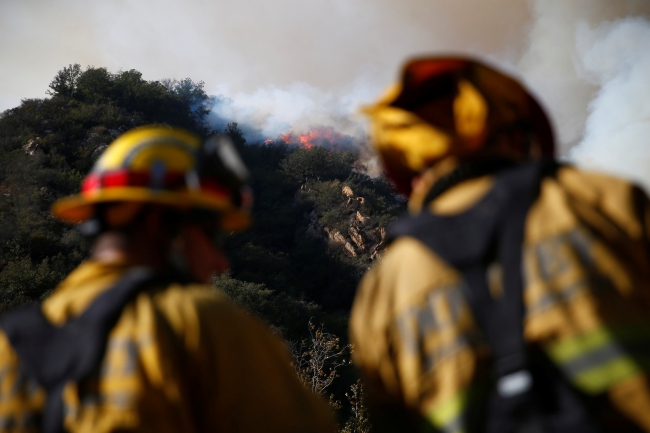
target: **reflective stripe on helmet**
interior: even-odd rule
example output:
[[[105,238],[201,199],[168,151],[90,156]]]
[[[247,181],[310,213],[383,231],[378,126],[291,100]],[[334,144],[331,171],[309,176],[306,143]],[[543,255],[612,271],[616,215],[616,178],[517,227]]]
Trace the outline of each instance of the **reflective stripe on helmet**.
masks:
[[[149,172],[133,172],[126,169],[122,169],[113,171],[98,173],[91,173],[85,178],[82,184],[81,190],[83,194],[91,194],[102,189],[108,189],[118,187],[151,187],[155,183],[159,183],[158,188],[162,188],[170,190],[186,188],[193,189],[188,183],[186,173],[174,172],[165,172],[163,177],[159,182],[155,182],[155,177]],[[199,179],[199,186],[204,192],[221,197],[229,197],[230,193],[224,186],[220,185],[212,179]]]

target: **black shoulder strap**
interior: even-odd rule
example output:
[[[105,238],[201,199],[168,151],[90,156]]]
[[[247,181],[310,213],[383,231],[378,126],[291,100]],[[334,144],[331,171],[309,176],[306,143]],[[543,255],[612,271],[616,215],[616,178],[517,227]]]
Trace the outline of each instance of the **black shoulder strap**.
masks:
[[[29,305],[6,314],[0,322],[0,326],[4,331],[28,374],[35,378],[47,393],[47,402],[43,420],[43,432],[48,433],[63,432],[63,408],[62,391],[68,381],[79,381],[89,376],[99,365],[104,355],[108,334],[117,321],[125,304],[147,285],[158,280],[152,270],[144,268],[135,268],[127,273],[115,286],[98,296],[84,312],[61,327],[53,326],[43,315],[39,305]]]
[[[541,178],[554,172],[558,165],[551,161],[541,161],[505,169],[497,174],[494,188],[473,207],[464,213],[452,216],[440,216],[427,212],[411,217],[402,217],[390,230],[389,239],[404,236],[414,237],[429,247],[444,260],[462,273],[464,280],[462,289],[493,352],[497,377],[497,388],[504,401],[503,406],[507,412],[517,411],[526,399],[532,384],[532,377],[528,371],[525,346],[523,338],[522,263],[521,255],[526,217],[529,208],[538,195]],[[495,300],[490,293],[486,274],[488,267],[494,263],[500,264],[503,270],[503,295]]]

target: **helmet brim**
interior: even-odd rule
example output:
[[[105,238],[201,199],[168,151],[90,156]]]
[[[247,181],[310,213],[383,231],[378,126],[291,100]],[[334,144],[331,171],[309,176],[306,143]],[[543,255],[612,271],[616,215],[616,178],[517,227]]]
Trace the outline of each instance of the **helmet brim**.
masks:
[[[248,212],[231,205],[226,198],[222,199],[200,192],[186,192],[156,191],[146,188],[123,187],[100,190],[96,191],[91,194],[77,194],[60,199],[53,204],[51,211],[55,217],[65,222],[75,224],[86,221],[94,215],[96,205],[101,203],[120,202],[138,202],[164,205],[183,210],[199,208],[220,213],[222,229],[226,231],[243,231],[251,225],[251,218]]]

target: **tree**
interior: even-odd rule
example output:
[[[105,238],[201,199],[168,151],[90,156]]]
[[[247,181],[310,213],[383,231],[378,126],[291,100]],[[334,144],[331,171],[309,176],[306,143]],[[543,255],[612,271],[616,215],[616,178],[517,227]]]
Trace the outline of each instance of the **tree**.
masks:
[[[280,164],[282,171],[292,180],[298,182],[306,182],[310,180],[332,180],[334,179],[345,180],[350,174],[358,157],[357,153],[351,151],[337,152],[331,151],[323,147],[317,146],[309,149],[296,149],[287,156]]]
[[[241,148],[246,145],[246,140],[244,137],[243,132],[238,126],[238,122],[232,122],[227,124],[226,128],[223,132],[230,137],[237,148]]]
[[[185,78],[180,80],[170,79],[164,79],[159,83],[170,92],[178,96],[183,103],[190,107],[197,120],[202,121],[210,113],[212,105],[214,105],[214,98],[212,98],[205,93],[203,81],[195,82],[189,78]]]
[[[339,337],[324,330],[324,325],[316,326],[310,318],[309,325],[310,337],[297,344],[293,344],[293,351],[294,366],[301,382],[314,393],[324,396],[328,389],[339,376],[338,369],[352,363],[348,359],[353,345],[341,345]],[[350,408],[350,416],[339,433],[371,433],[371,427],[361,381],[357,380],[345,395]],[[331,394],[328,402],[332,408],[338,410],[342,409],[342,404]]]
[[[265,284],[248,282],[232,278],[230,271],[217,276],[213,279],[212,286],[215,290],[224,294],[232,301],[262,319],[278,334],[289,340],[300,339],[304,334],[304,324],[310,316],[322,314],[316,304],[297,300],[284,293],[277,293],[269,289]]]
[[[337,370],[348,363],[346,359],[349,353],[350,345],[341,346],[339,337],[335,335],[325,332],[323,324],[316,326],[311,319],[309,325],[310,338],[294,345],[293,352],[294,366],[301,381],[316,394],[323,395],[337,377]]]
[[[88,67],[84,72],[79,75],[77,82],[77,93],[76,97],[86,102],[93,103],[99,103],[108,101],[114,98],[114,83],[115,77],[104,67],[100,68]]]
[[[371,433],[371,425],[365,400],[364,389],[360,379],[357,382],[350,386],[350,392],[344,394],[351,408],[351,416],[346,422],[343,429],[342,428],[341,433]]]
[[[46,93],[53,96],[62,96],[69,99],[73,97],[77,89],[77,82],[82,73],[80,64],[69,65],[58,72],[54,78],[48,86],[50,90],[47,90]]]

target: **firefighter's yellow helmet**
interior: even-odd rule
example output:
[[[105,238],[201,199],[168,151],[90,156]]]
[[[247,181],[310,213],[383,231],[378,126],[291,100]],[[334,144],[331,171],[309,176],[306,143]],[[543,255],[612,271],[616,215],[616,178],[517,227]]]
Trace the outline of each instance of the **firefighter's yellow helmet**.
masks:
[[[109,145],[84,180],[79,194],[61,199],[52,205],[52,214],[69,223],[83,222],[93,217],[99,203],[148,203],[165,205],[183,210],[201,209],[218,213],[223,230],[239,231],[250,225],[250,207],[252,203],[252,193],[247,185],[248,171],[227,137],[216,136],[204,142],[198,136],[182,130],[167,127],[149,126],[127,131]]]
[[[373,143],[381,157],[388,175],[400,190],[408,195],[410,191],[412,178],[437,161],[448,155],[473,156],[484,154],[496,154],[517,159],[539,156],[552,156],[554,149],[553,133],[548,119],[534,97],[517,81],[500,72],[477,61],[465,58],[447,57],[418,58],[407,63],[403,70],[400,83],[391,87],[375,105],[362,109],[371,118]],[[501,139],[506,134],[511,134],[506,141]]]

